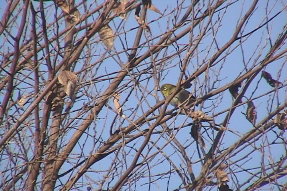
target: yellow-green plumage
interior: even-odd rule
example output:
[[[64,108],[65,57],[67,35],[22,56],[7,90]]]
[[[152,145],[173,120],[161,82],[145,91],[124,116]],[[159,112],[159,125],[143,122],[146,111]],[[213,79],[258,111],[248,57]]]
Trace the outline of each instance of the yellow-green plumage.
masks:
[[[170,104],[176,107],[182,105],[186,105],[186,106],[190,105],[195,101],[195,97],[188,91],[182,88],[179,92],[180,93],[176,94],[170,102]],[[166,98],[171,95],[172,95],[176,88],[176,86],[171,84],[165,84],[161,86],[160,90],[165,98]]]

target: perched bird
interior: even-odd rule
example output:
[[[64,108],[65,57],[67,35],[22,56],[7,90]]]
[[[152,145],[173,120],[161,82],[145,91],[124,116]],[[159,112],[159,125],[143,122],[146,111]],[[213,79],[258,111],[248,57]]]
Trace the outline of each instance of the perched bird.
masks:
[[[194,122],[191,128],[191,130],[190,134],[201,147],[203,153],[205,153],[204,149],[205,147],[205,143],[200,133],[201,125],[201,121],[206,119],[208,116],[203,113],[204,112],[199,111],[195,111],[190,107],[195,103],[196,99],[191,93],[183,88],[181,88],[181,90],[174,96],[170,102],[170,104],[176,107],[180,107],[183,108],[182,114],[186,115],[192,118]],[[172,95],[176,88],[176,86],[171,84],[165,84],[161,86],[160,90],[165,98],[166,98],[171,95]]]
[[[185,108],[189,107],[195,102],[196,98],[188,91],[182,88],[172,99],[170,102],[170,104],[176,107],[181,106],[182,106]],[[165,84],[161,86],[160,90],[165,98],[166,98],[171,95],[172,95],[176,88],[176,86],[171,84]]]

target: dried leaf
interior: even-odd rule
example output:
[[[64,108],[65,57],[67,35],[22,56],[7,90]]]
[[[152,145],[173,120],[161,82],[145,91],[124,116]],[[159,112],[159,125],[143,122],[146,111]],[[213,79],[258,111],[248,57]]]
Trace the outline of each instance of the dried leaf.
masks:
[[[241,87],[241,83],[236,83],[238,84],[232,85],[229,89],[229,90],[233,98],[236,99],[239,94],[238,92],[240,87]],[[241,103],[241,100],[240,101]]]
[[[70,4],[65,0],[55,0],[56,3],[61,9],[66,15],[67,13],[67,18],[68,22],[73,23],[71,24],[76,23],[79,21],[80,21],[80,13],[77,8],[73,7],[74,6]]]
[[[52,109],[51,107],[52,111],[58,110],[57,109],[61,108],[64,102],[64,100],[59,97],[54,97],[56,98],[52,100]]]
[[[274,122],[277,126],[279,129],[283,130],[287,130],[287,110],[284,111],[286,112],[277,114],[274,120]]]
[[[57,5],[61,8],[64,13],[69,14],[70,10],[70,5],[64,0],[57,0],[55,1]]]
[[[135,12],[135,16],[139,16],[137,17],[141,16],[139,15],[141,10],[141,6],[139,4],[136,8]]]
[[[142,17],[136,16],[135,17],[138,23],[142,28],[146,30],[150,33],[151,33],[150,27],[147,25],[145,21],[140,18]]]
[[[158,9],[152,4],[149,6],[148,5],[148,9],[149,9],[157,13],[162,15],[161,11]]]
[[[281,85],[283,84],[279,81],[273,79],[270,73],[266,72],[267,71],[262,71],[262,77],[266,80],[269,85],[273,87],[277,87]]]
[[[158,9],[153,5],[151,0],[142,0],[142,4],[148,8],[149,9],[153,11],[162,15],[162,14],[159,9]],[[138,15],[137,13],[136,15]]]
[[[227,167],[227,165],[222,163],[219,167],[215,172],[215,173],[217,180],[218,184],[220,185],[224,185],[229,181],[227,173],[226,174],[225,170]]]
[[[228,128],[226,126],[220,125],[219,130],[222,131],[226,131]]]
[[[64,86],[64,90],[67,95],[71,98],[72,98],[75,93],[74,90],[75,92],[76,87],[76,83],[72,82],[73,81],[68,81],[68,82],[67,86]]]
[[[127,2],[126,1],[128,0],[120,0],[120,2],[115,3],[115,5],[113,9],[113,10],[116,15],[120,15],[118,16],[122,19],[125,19],[126,17],[126,10],[125,12]]]
[[[21,107],[23,107],[27,101],[27,98],[30,96],[26,95],[25,95],[21,96],[22,97],[18,100],[17,104]]]
[[[191,128],[190,134],[194,139],[201,147],[205,148],[205,146],[206,146],[204,141],[200,133],[200,124],[197,120],[196,122],[194,122]]]
[[[68,21],[73,24],[74,22],[74,24],[80,21],[80,11],[79,13],[78,9],[73,9],[75,10],[71,11],[70,12],[68,15]]]
[[[231,190],[227,184],[223,184],[219,186],[219,191],[232,191],[232,188]]]
[[[114,45],[115,36],[113,31],[109,25],[108,24],[104,26],[100,29],[99,34],[100,37],[103,42],[108,49],[112,49]]]
[[[213,119],[213,118],[207,115],[203,112],[198,110],[199,111],[191,111],[187,114],[195,121],[212,121]]]
[[[65,70],[59,74],[58,79],[59,83],[63,85],[64,86],[64,90],[67,95],[72,99],[74,98],[75,92],[77,85],[77,80],[78,82],[77,75],[71,71]]]
[[[256,122],[257,114],[256,109],[252,101],[249,101],[247,106],[246,115],[247,118],[254,126]]]
[[[142,0],[142,4],[148,6],[150,6],[152,3],[152,1],[150,0]]]
[[[119,115],[124,118],[125,118],[125,115],[123,115],[123,110],[119,101],[120,100],[120,96],[117,92],[116,95],[115,93],[113,97],[114,99],[113,100],[114,106],[118,114]]]
[[[142,19],[141,18],[139,14],[141,9],[140,5],[136,7],[135,16],[135,18],[138,23],[141,27],[145,29],[150,33],[151,33],[150,27],[146,24],[146,22]]]
[[[182,84],[184,84],[183,88],[186,89],[190,88],[192,86],[191,81],[187,81],[186,83],[186,80],[182,80],[181,83]]]
[[[68,80],[69,82],[70,80],[74,82],[78,81],[77,80],[77,75],[72,72],[67,70],[64,70],[59,74],[58,79],[59,83],[60,83],[65,86],[66,85],[68,84]]]

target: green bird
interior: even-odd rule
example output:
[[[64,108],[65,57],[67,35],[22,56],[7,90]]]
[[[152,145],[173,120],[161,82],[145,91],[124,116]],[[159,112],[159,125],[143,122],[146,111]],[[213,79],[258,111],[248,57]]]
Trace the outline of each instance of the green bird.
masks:
[[[182,88],[172,99],[170,102],[170,104],[176,107],[180,106],[184,106],[184,108],[188,108],[189,107],[195,102],[196,98],[188,91]],[[165,84],[161,86],[160,90],[165,98],[173,94],[173,93],[176,88],[176,86],[171,84]]]
[[[193,118],[194,120],[193,126],[192,126],[190,134],[201,147],[202,148],[206,147],[205,146],[205,143],[203,139],[200,134],[200,123],[196,120],[194,119],[192,114],[194,113],[192,109],[190,109],[196,100],[196,98],[188,91],[183,88],[181,88],[181,90],[174,96],[170,102],[170,104],[176,107],[181,107],[184,109],[183,114],[187,115]],[[165,84],[161,86],[160,90],[165,98],[166,98],[171,95],[172,95],[176,88],[176,86],[171,84]]]

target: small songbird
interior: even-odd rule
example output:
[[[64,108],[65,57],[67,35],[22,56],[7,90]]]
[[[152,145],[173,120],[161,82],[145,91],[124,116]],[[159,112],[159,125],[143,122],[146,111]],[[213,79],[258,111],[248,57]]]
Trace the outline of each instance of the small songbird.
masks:
[[[191,93],[183,88],[181,88],[181,90],[174,96],[170,102],[170,104],[176,107],[180,107],[183,108],[182,114],[189,116],[194,120],[193,126],[192,126],[190,134],[201,147],[201,148],[205,148],[205,143],[201,135],[200,134],[200,129],[201,125],[198,120],[200,120],[197,118],[201,116],[204,115],[199,112],[193,112],[193,109],[190,107],[195,103],[196,99]],[[165,84],[161,86],[160,90],[165,98],[166,98],[171,95],[172,95],[176,88],[176,86],[171,84]],[[202,115],[198,115],[198,113],[200,114]]]
[[[184,106],[184,108],[185,108],[192,105],[195,102],[196,98],[188,91],[182,88],[172,99],[170,102],[170,104],[176,107],[180,106]],[[176,86],[171,84],[165,84],[161,86],[160,90],[165,98],[173,94],[173,93],[176,88]]]

